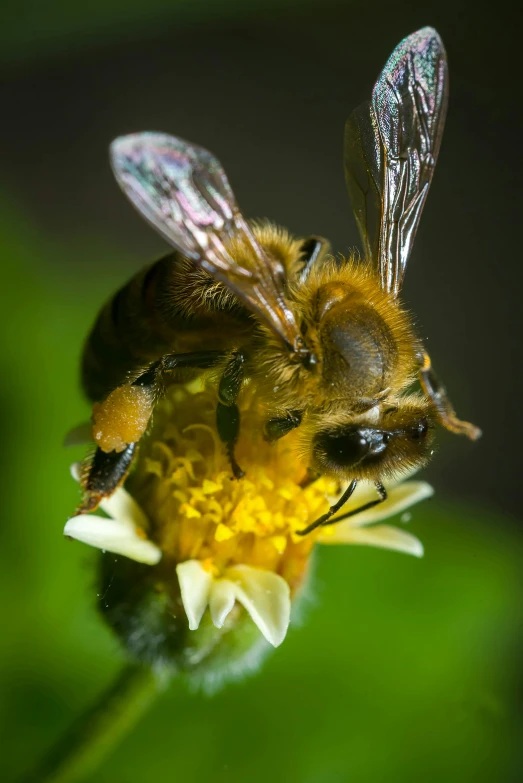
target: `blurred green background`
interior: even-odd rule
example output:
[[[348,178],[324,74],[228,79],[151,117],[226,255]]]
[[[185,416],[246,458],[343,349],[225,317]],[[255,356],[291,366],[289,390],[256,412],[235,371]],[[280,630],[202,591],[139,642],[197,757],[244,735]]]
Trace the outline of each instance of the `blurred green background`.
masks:
[[[301,623],[255,677],[230,685],[212,698],[191,692],[185,683],[173,683],[92,780],[125,783],[170,779],[194,782],[290,781],[300,783],[521,780],[523,608],[520,456],[520,266],[515,225],[520,206],[514,106],[520,99],[510,9],[481,10],[466,2],[371,4],[278,0],[267,2],[92,2],[81,6],[57,2],[9,4],[0,35],[2,126],[0,237],[1,485],[0,609],[4,624],[0,636],[0,780],[15,781],[115,677],[125,657],[96,615],[95,552],[63,539],[61,530],[78,497],[67,467],[81,452],[61,448],[62,434],[89,414],[77,382],[80,345],[102,300],[164,245],[127,206],[111,179],[105,152],[111,137],[136,129],[162,129],[208,146],[222,159],[246,215],[269,215],[298,233],[324,233],[340,252],[358,243],[344,190],[340,158],[343,122],[352,107],[366,97],[389,52],[403,36],[426,23],[438,27],[448,47],[451,72],[451,107],[440,161],[404,291],[460,413],[486,428],[482,443],[474,445],[441,435],[439,454],[426,474],[438,490],[434,500],[414,509],[410,527],[426,544],[424,560],[363,548],[327,548],[317,553],[313,597]]]

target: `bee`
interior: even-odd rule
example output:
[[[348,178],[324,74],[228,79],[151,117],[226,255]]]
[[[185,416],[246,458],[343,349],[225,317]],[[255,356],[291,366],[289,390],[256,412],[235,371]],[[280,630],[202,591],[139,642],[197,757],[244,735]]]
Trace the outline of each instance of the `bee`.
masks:
[[[83,385],[93,404],[93,434],[97,447],[84,479],[83,511],[92,510],[126,478],[156,404],[168,383],[178,383],[212,369],[217,375],[216,425],[236,480],[245,474],[234,456],[241,425],[238,401],[247,380],[257,390],[266,411],[264,438],[273,442],[299,427],[301,449],[310,467],[304,484],[320,475],[334,476],[347,487],[336,504],[301,533],[346,517],[338,514],[360,480],[374,481],[378,497],[363,509],[387,499],[383,480],[428,462],[435,424],[474,440],[482,434],[475,425],[459,420],[399,297],[413,243],[438,156],[447,105],[448,82],[446,54],[438,32],[427,26],[404,39],[395,49],[375,85],[370,100],[351,113],[345,128],[344,155],[346,182],[364,248],[363,260],[332,257],[327,240],[316,236],[297,239],[270,223],[248,222],[241,213],[220,162],[205,149],[162,133],[138,133],[116,139],[111,146],[111,164],[120,187],[142,215],[175,250],[134,276],[102,309],[88,338],[83,357]],[[417,380],[422,390],[408,391]]]

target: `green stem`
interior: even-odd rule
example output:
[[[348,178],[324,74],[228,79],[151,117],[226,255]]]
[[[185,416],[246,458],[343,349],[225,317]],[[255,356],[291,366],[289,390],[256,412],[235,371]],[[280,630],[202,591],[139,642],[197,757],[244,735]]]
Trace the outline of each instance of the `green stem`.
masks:
[[[121,673],[117,680],[103,695],[97,704],[78,720],[31,774],[23,779],[23,783],[70,783],[84,779],[92,773],[110,751],[133,726],[144,712],[158,690],[158,678],[149,668],[130,664]]]

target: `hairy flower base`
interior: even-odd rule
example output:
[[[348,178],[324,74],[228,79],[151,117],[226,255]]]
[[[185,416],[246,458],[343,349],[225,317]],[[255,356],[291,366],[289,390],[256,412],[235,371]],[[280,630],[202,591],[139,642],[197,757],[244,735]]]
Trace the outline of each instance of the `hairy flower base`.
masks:
[[[301,590],[314,544],[350,543],[374,545],[422,556],[423,550],[419,540],[400,529],[376,523],[433,494],[426,482],[408,481],[389,487],[389,499],[375,508],[302,537],[297,533],[326,511],[341,489],[331,479],[321,478],[304,489],[300,486],[308,468],[298,456],[296,432],[271,445],[262,438],[263,410],[247,389],[243,395],[241,436],[235,453],[247,477],[234,481],[223,445],[219,441],[215,427],[215,395],[173,386],[156,411],[152,428],[141,444],[138,464],[126,484],[100,505],[107,517],[96,514],[76,516],[67,522],[64,534],[125,558],[106,557],[104,567],[111,592],[104,597],[107,618],[140,657],[154,658],[152,636],[163,639],[156,657],[172,658],[169,645],[184,636],[184,656],[197,629],[206,628],[207,645],[225,647],[224,636],[242,625],[248,615],[273,647],[282,643],[289,625],[291,600]],[[375,498],[373,487],[361,483],[343,512],[349,511]],[[114,611],[114,595],[122,590],[122,597]],[[127,558],[136,561],[134,571],[125,564]],[[148,646],[144,641],[144,628],[151,637]],[[151,606],[156,602],[154,618],[151,625]],[[146,581],[148,590],[137,589]],[[130,584],[125,598],[125,580]],[[141,648],[145,645],[149,651],[145,656]]]

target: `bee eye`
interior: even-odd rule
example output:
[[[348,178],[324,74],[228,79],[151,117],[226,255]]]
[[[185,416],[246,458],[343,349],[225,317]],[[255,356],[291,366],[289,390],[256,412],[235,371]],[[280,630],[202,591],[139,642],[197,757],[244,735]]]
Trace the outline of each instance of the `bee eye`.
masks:
[[[428,424],[426,420],[422,420],[407,428],[407,432],[411,440],[418,441],[424,439],[427,434],[429,429]]]
[[[361,461],[367,455],[369,448],[369,444],[365,437],[357,430],[338,433],[320,433],[316,440],[316,447],[317,451],[322,452],[327,461],[343,467],[348,467]]]
[[[341,468],[347,468],[357,465],[367,457],[372,457],[381,453],[386,449],[391,437],[390,433],[371,428],[356,428],[352,427],[333,432],[323,432],[318,434],[315,440],[315,452],[320,461]]]

